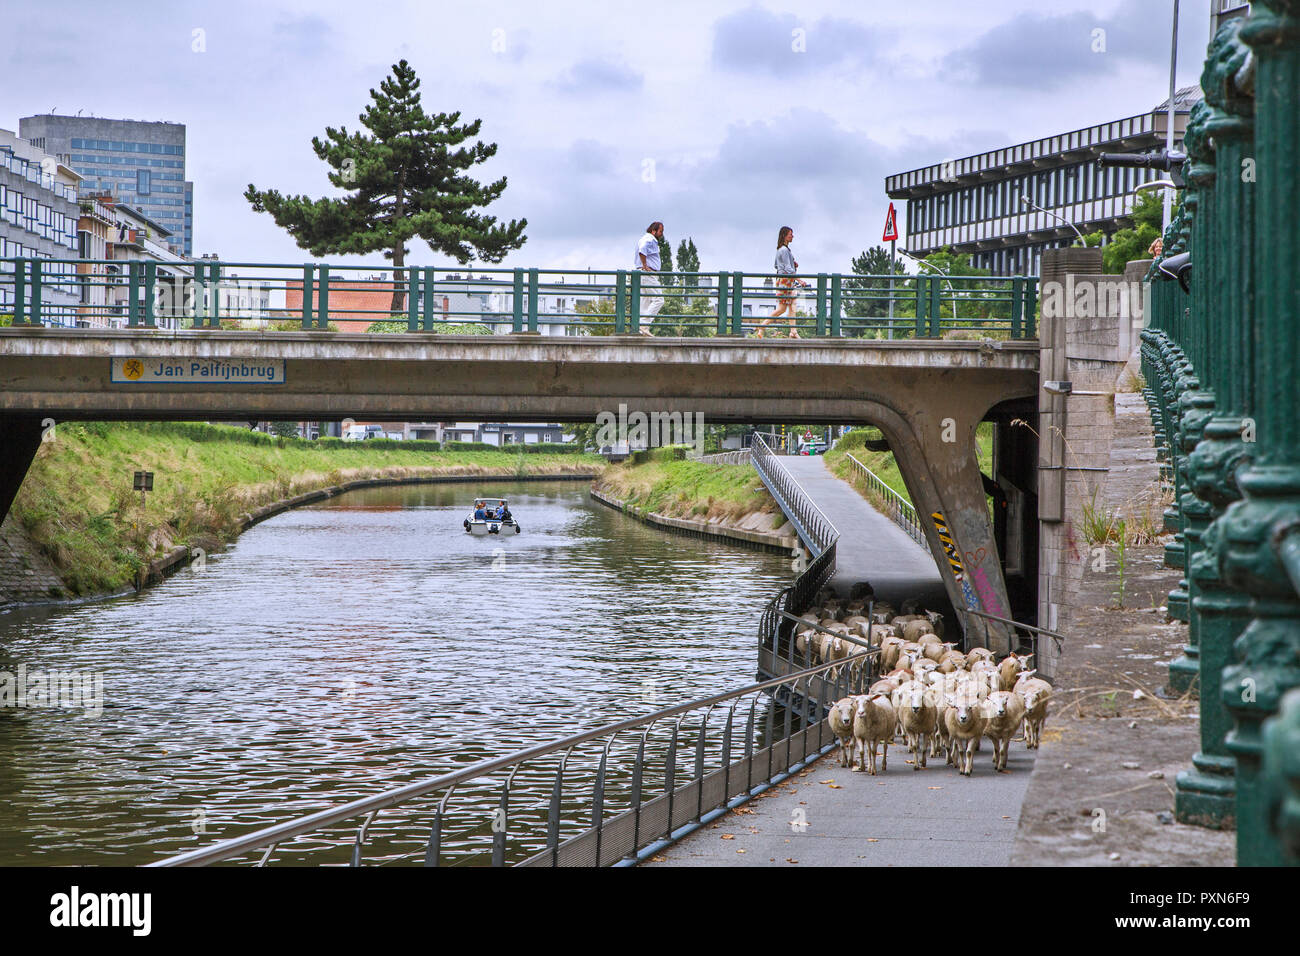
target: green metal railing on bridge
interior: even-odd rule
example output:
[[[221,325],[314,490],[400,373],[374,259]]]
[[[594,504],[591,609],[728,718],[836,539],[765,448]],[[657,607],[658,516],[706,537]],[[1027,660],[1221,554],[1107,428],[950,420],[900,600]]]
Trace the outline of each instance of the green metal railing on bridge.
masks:
[[[1300,253],[1300,167],[1294,159],[1300,132],[1300,10],[1295,0],[1264,0],[1251,5],[1250,15],[1223,23],[1211,43],[1201,83],[1206,98],[1192,108],[1186,132],[1185,192],[1151,273],[1151,323],[1142,333],[1143,370],[1160,456],[1176,497],[1166,525],[1179,536],[1166,549],[1166,564],[1184,569],[1184,579],[1168,598],[1169,612],[1189,624],[1185,654],[1170,666],[1170,684],[1177,690],[1195,687],[1199,695],[1202,747],[1176,784],[1176,813],[1183,822],[1236,827],[1239,865],[1296,865],[1300,860],[1300,708],[1300,571],[1300,302],[1295,289]]]
[[[636,270],[453,269],[423,266],[398,269],[320,263],[276,264],[206,260],[148,261],[0,259],[0,314],[9,314],[15,327],[103,327],[191,329],[248,328],[366,331],[375,323],[385,323],[377,331],[444,332],[491,334],[554,332],[591,335],[648,333],[675,336],[742,336],[752,333],[786,299],[792,298],[800,337],[1033,339],[1037,334],[1037,280],[1031,277],[865,276],[854,274],[810,274],[791,290],[780,287],[778,274],[738,272],[649,274]],[[767,326],[773,334],[784,334],[786,315]]]

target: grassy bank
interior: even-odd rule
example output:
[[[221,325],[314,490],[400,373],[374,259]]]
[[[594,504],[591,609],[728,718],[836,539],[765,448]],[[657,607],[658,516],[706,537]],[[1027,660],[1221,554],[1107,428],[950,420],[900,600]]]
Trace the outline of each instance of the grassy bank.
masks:
[[[656,457],[642,464],[626,463],[608,467],[597,484],[602,491],[639,508],[666,516],[737,523],[754,514],[779,515],[779,509],[765,488],[751,465],[731,465],[669,459],[656,453]]]
[[[852,485],[878,508],[883,508],[884,502],[876,500],[879,496],[848,458],[849,453],[873,472],[888,486],[906,500],[911,501],[897,463],[891,451],[872,451],[865,447],[865,442],[879,440],[883,437],[877,428],[856,428],[841,438],[825,456],[827,465],[834,474]],[[976,430],[977,456],[981,470],[987,474],[991,472],[993,429],[992,422],[979,423]]]
[[[262,505],[355,479],[490,474],[544,475],[599,471],[606,464],[599,456],[484,450],[429,450],[403,447],[404,442],[329,443],[270,438],[237,428],[191,423],[69,423],[57,425],[53,441],[43,443],[15,501],[12,514],[61,575],[71,596],[108,593],[132,584],[146,563],[178,545],[209,547],[231,540],[238,532],[243,515]],[[142,507],[140,493],[131,490],[134,471],[154,471],[154,488]]]

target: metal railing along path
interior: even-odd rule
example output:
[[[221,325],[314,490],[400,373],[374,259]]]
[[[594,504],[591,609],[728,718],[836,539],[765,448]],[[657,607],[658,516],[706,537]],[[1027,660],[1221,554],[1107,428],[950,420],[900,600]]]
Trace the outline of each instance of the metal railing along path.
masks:
[[[793,768],[827,751],[836,741],[822,716],[833,701],[870,685],[871,667],[848,668],[843,661],[813,666],[773,679],[590,730],[320,811],[156,862],[150,866],[199,866],[259,855],[256,865],[264,865],[297,838],[346,823],[356,828],[350,841],[337,840],[333,847],[340,853],[350,844],[349,866],[360,866],[369,840],[383,811],[438,797],[436,805],[409,812],[424,820],[428,835],[420,849],[383,862],[420,858],[428,866],[439,866],[458,787],[491,776],[504,776],[496,809],[479,807],[478,843],[496,867],[515,856],[514,865],[605,865],[634,862],[703,824],[710,813],[753,796]],[[521,767],[549,758],[559,758],[544,815],[518,812],[512,806],[512,787]],[[574,752],[583,745],[604,741],[590,798],[579,804],[588,820],[578,821],[572,798],[566,802],[564,788]],[[621,734],[635,747],[625,810],[607,815],[613,794],[605,786],[610,774],[612,747]],[[778,721],[775,706],[758,707],[761,698],[780,689],[818,703],[818,718],[807,722],[785,707]],[[652,776],[651,732],[658,725],[671,729],[658,776]],[[688,750],[694,737],[692,768],[678,783],[679,748]],[[682,735],[683,718],[704,711],[697,729]],[[661,784],[658,793],[645,797],[651,779]],[[564,838],[565,826],[580,831]]]
[[[750,450],[751,459],[763,482],[797,530],[800,538],[816,558],[833,546],[839,534],[832,523],[800,485],[760,435],[754,434]]]
[[[981,620],[984,635],[983,646],[989,646],[989,635],[986,621],[998,622],[1027,633],[1035,660],[1039,660],[1039,636],[1045,636],[1054,640],[1059,655],[1065,636],[1057,632],[1020,622],[1007,618],[968,608],[959,608],[958,612],[966,617],[964,624],[964,633],[969,637],[975,633],[970,620],[971,615]]]
[[[919,545],[928,551],[928,545],[914,506],[900,495],[863,463],[849,452],[846,456],[864,477],[871,489],[883,499],[884,506],[881,511],[903,530]]]
[[[749,449],[740,449],[716,453],[705,454],[694,460],[704,463],[745,465],[751,462],[751,453]]]
[[[759,634],[760,665],[774,665],[783,658],[788,662],[792,660],[793,646],[792,615],[802,614],[812,606],[818,593],[830,579],[835,570],[836,548],[839,532],[786,468],[760,435],[754,434],[751,446],[751,460],[761,479],[796,529],[812,557],[793,584],[781,590],[765,607],[760,623]],[[801,554],[795,561],[804,561]]]
[[[645,331],[674,336],[745,336],[778,306],[777,274],[737,272],[657,274],[658,286],[648,286],[639,270],[580,270],[358,266],[323,263],[265,263],[180,259],[48,259],[0,258],[0,310],[11,315],[13,326],[165,328],[174,329],[260,328],[329,331],[332,323],[347,331],[364,332],[375,322],[386,323],[379,331],[617,335]],[[1028,277],[954,277],[956,292],[944,295],[933,277],[880,277],[823,273],[806,277],[810,287],[797,293],[798,326],[801,337],[901,339],[958,336],[1016,339],[1036,338],[1036,280]],[[656,297],[665,300],[657,316],[645,314]],[[885,317],[892,304],[895,318]]]

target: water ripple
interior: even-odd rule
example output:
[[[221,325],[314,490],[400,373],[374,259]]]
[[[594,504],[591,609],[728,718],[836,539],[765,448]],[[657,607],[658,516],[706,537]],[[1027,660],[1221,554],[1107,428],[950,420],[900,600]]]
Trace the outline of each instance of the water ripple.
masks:
[[[0,616],[0,670],[71,670],[103,674],[105,702],[101,717],[51,707],[0,712],[0,864],[138,864],[527,746],[750,682],[754,677],[756,628],[763,603],[791,577],[786,559],[655,531],[591,502],[579,485],[558,482],[368,489],[278,516],[244,534],[233,548],[141,595],[77,607],[27,610]],[[459,525],[474,493],[507,495],[526,531],[507,540],[467,537]],[[448,839],[447,862],[479,860],[482,844],[465,836],[489,820],[495,797],[488,781],[456,792],[462,836]],[[294,860],[335,864],[352,832],[341,829],[294,844]],[[393,821],[375,831],[386,860],[416,856],[418,830]],[[555,769],[521,771],[516,790],[521,807],[545,803]],[[589,777],[591,764],[575,757],[568,780]]]

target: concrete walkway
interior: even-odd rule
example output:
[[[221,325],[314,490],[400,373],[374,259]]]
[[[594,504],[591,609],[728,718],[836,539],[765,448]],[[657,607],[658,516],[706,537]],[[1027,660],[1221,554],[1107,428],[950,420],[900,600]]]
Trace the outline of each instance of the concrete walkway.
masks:
[[[836,558],[837,568],[831,583],[844,595],[858,581],[870,581],[878,598],[898,606],[907,598],[918,598],[926,608],[943,610],[949,603],[934,557],[892,521],[874,509],[861,494],[848,483],[832,474],[821,456],[786,456],[779,459],[840,532]]]
[[[838,749],[809,768],[650,859],[644,866],[883,866],[1008,865],[1035,756],[1019,740],[1011,744],[1008,773],[992,771],[992,742],[984,739],[970,778],[962,777],[939,756],[923,771],[914,770],[905,745],[891,745],[888,770],[876,776],[841,768]],[[949,603],[933,556],[887,518],[875,510],[851,485],[831,474],[821,456],[782,457],[781,461],[840,531],[834,585],[844,594],[856,581],[870,581],[878,597],[896,604],[915,596],[928,608],[945,609]]]
[[[1010,745],[1008,773],[996,774],[992,768],[992,743],[985,739],[968,779],[945,765],[943,756],[930,760],[926,770],[914,771],[905,745],[890,746],[888,770],[874,777],[840,767],[838,748],[811,767],[665,850],[642,866],[936,866],[1008,865],[1034,758],[1018,740]]]

